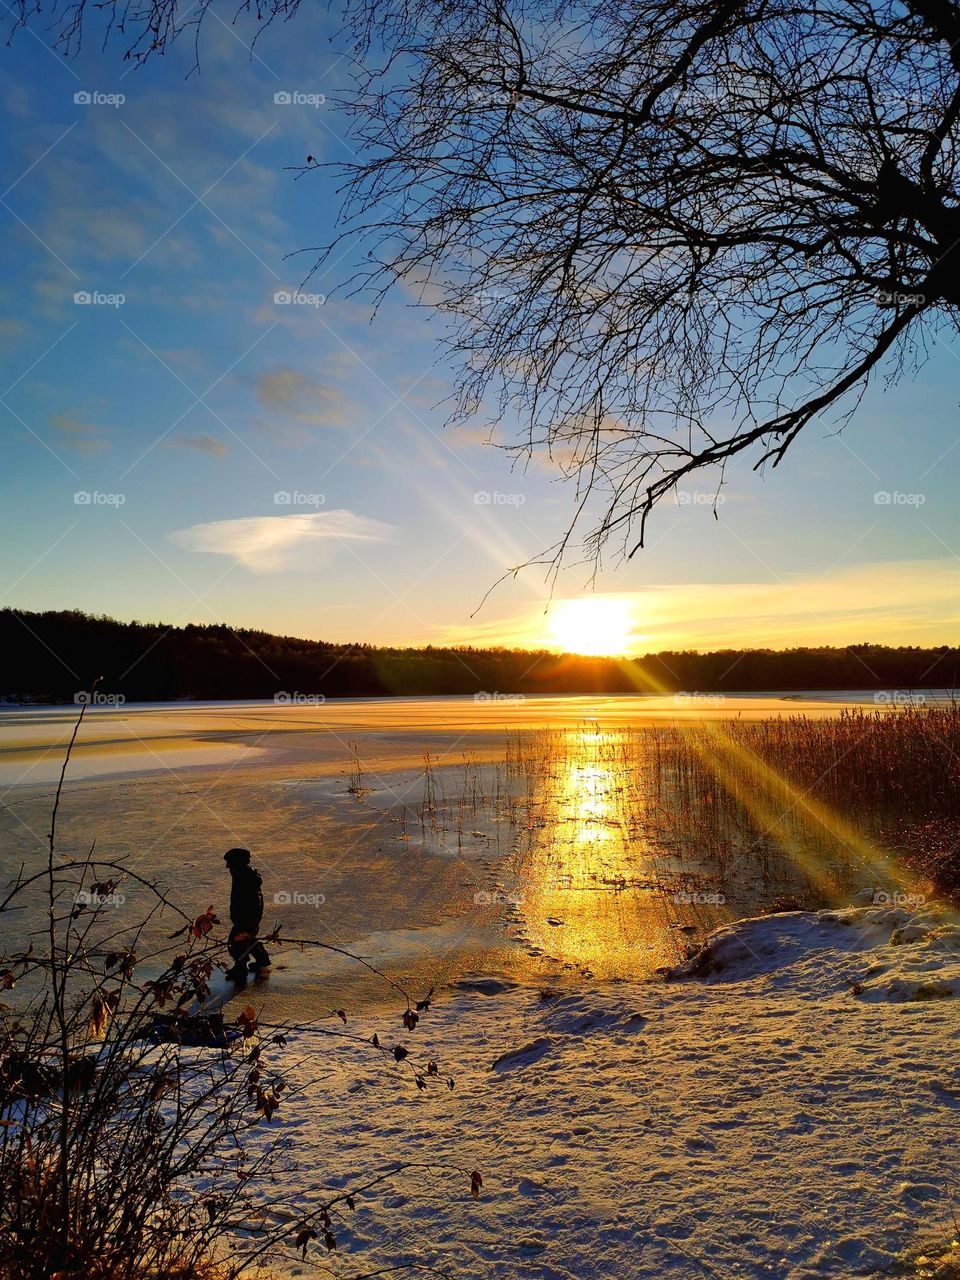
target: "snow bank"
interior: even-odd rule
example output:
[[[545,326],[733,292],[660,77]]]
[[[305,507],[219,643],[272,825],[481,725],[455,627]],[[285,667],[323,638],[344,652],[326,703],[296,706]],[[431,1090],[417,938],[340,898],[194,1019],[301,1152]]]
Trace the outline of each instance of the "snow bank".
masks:
[[[960,927],[955,916],[935,911],[914,912],[887,906],[812,912],[790,912],[736,922],[714,931],[690,959],[666,973],[671,980],[741,981],[763,975],[773,982],[796,991],[822,994],[847,989],[862,999],[902,1001],[948,998],[960,993]]]
[[[720,928],[669,983],[618,983],[559,994],[512,987],[489,974],[429,1010],[413,1035],[367,1020],[350,1030],[404,1042],[457,1081],[455,1090],[419,1090],[357,1044],[319,1052],[296,1070],[296,1093],[285,1100],[267,1138],[281,1132],[295,1162],[269,1195],[279,1195],[291,1220],[320,1201],[319,1182],[344,1187],[361,1171],[404,1160],[431,1164],[435,1172],[400,1175],[384,1198],[365,1195],[335,1223],[341,1269],[350,1276],[401,1262],[437,1267],[453,1278],[572,1280],[708,1277],[795,1280],[902,1274],[901,1261],[923,1239],[948,1248],[953,1235],[955,1146],[960,1115],[959,1001],[940,997],[959,988],[957,923],[931,913],[871,908],[832,912],[783,914]],[[315,1261],[290,1258],[280,1276],[315,1275]],[[484,1175],[479,1201],[469,1197],[469,1170]]]

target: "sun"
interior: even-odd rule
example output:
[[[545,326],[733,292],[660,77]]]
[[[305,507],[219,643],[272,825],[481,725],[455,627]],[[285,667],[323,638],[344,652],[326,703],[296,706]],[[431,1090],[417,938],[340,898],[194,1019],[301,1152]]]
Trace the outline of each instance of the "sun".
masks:
[[[633,638],[633,614],[631,602],[619,597],[590,596],[560,601],[551,606],[548,618],[551,641],[563,651],[593,656],[612,655],[623,655],[630,649]]]

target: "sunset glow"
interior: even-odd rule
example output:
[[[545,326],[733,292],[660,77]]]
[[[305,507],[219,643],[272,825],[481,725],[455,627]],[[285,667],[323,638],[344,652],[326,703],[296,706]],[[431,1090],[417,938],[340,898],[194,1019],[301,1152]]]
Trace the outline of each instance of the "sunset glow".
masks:
[[[633,636],[633,609],[630,601],[619,597],[588,596],[583,598],[560,601],[552,606],[548,618],[549,635],[553,643],[564,651],[588,655],[622,655],[629,652]]]

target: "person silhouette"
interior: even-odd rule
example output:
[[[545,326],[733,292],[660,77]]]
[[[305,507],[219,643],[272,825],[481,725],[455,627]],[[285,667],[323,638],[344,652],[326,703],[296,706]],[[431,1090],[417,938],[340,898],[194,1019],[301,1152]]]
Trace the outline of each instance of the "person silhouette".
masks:
[[[270,968],[270,957],[257,937],[262,919],[264,905],[261,876],[251,865],[251,851],[241,848],[233,848],[224,853],[224,859],[231,876],[230,915],[232,927],[228,940],[228,948],[233,964],[226,977],[236,980],[246,978],[248,957],[252,962],[257,971]]]

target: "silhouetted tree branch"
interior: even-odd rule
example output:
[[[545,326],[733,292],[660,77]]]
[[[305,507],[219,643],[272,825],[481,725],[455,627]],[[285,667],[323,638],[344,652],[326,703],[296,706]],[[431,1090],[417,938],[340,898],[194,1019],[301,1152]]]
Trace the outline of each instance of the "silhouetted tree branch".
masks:
[[[556,566],[582,524],[595,562],[612,535],[629,555],[641,545],[651,508],[686,476],[708,470],[719,483],[725,463],[745,453],[756,467],[779,463],[799,433],[816,417],[849,417],[872,378],[897,376],[921,359],[937,326],[956,324],[960,285],[954,252],[960,233],[956,169],[960,102],[960,8],[951,0],[621,0],[485,0],[465,6],[448,0],[347,1],[345,23],[364,70],[346,106],[358,159],[341,166],[346,218],[338,240],[320,250],[315,271],[358,234],[369,255],[351,283],[379,297],[397,281],[448,317],[445,341],[460,372],[454,416],[523,423],[506,447],[521,459],[547,453],[573,486],[571,528],[545,559]],[[206,4],[179,16],[178,0],[147,0],[109,16],[138,58],[165,46],[180,28],[202,22]],[[88,0],[55,9],[66,45],[78,42]],[[298,0],[266,0],[250,12],[260,24],[295,14]]]
[[[485,2],[468,8],[424,0],[354,30],[368,55],[380,40],[393,54],[385,69],[368,72],[350,109],[361,159],[346,166],[347,236],[362,228],[374,258],[357,283],[416,287],[452,321],[445,337],[462,370],[457,416],[475,415],[486,404],[496,422],[520,414],[526,430],[507,447],[522,456],[546,450],[575,485],[576,519],[590,519],[587,547],[596,559],[613,534],[632,555],[654,505],[684,478],[742,455],[776,465],[808,422],[831,411],[845,419],[880,369],[892,378],[921,356],[936,325],[955,323],[960,291],[952,254],[960,233],[956,183],[960,10],[937,0],[830,0],[799,5],[787,0],[642,0],[634,5]]]

